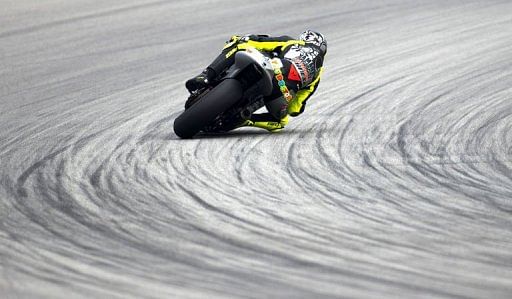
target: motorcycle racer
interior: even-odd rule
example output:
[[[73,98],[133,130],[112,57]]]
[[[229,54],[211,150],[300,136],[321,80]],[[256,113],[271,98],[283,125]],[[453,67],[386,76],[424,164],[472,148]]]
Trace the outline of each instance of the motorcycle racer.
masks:
[[[199,75],[185,82],[186,88],[192,93],[207,86],[220,74],[234,63],[234,54],[239,51],[245,50],[251,47],[268,54],[279,59],[274,68],[276,76],[273,80],[274,87],[272,94],[264,98],[265,105],[269,113],[254,114],[247,120],[239,126],[252,126],[262,128],[272,132],[276,132],[282,130],[288,122],[288,115],[295,117],[301,114],[304,110],[307,102],[317,89],[323,69],[323,64],[327,49],[327,43],[325,37],[320,33],[310,30],[306,30],[296,40],[289,36],[272,37],[265,35],[232,36],[226,43],[220,55]]]

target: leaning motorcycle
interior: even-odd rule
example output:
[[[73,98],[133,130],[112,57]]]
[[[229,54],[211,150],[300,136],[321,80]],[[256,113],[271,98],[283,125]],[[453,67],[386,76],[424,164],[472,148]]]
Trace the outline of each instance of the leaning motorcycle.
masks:
[[[240,126],[245,120],[250,119],[253,112],[264,106],[263,98],[271,94],[273,89],[273,78],[275,74],[282,66],[281,60],[277,58],[272,58],[253,48],[249,48],[244,51],[240,51],[235,54],[235,63],[213,81],[212,86],[192,93],[186,102],[184,111],[176,119],[174,123],[174,130],[177,136],[184,138],[192,138],[201,131],[206,133],[227,132]]]

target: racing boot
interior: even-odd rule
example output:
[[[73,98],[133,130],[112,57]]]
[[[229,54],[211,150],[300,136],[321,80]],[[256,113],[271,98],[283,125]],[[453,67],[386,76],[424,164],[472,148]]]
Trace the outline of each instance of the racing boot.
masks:
[[[263,129],[265,129],[270,132],[275,133],[281,131],[287,125],[288,121],[288,116],[283,117],[280,121],[270,120],[258,120],[259,117],[253,118],[254,119],[244,121],[239,127],[247,126],[251,127],[255,127]]]
[[[215,76],[213,69],[209,68],[206,68],[201,74],[186,81],[185,85],[187,89],[190,93],[192,93],[204,88],[208,87],[210,82]]]

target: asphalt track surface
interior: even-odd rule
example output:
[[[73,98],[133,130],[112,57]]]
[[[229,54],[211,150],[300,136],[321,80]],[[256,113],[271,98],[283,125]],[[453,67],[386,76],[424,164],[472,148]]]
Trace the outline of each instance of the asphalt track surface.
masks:
[[[0,1],[0,298],[274,298],[278,297],[309,298],[511,298],[512,289],[512,2],[508,1],[291,1],[183,1],[86,0]],[[182,83],[209,63],[232,33],[298,34],[305,28],[315,28],[328,36],[329,46],[325,75],[318,91],[302,116],[292,119],[285,131],[273,135],[251,127],[220,136],[178,140],[171,127],[183,106],[187,93]]]

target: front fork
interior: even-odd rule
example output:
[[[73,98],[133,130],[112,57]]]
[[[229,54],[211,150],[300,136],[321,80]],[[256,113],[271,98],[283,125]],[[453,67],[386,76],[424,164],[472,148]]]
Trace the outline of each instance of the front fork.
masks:
[[[264,100],[262,96],[259,96],[243,109],[240,113],[241,118],[244,120],[250,120],[250,117],[251,119],[253,113],[259,109],[264,106]]]
[[[232,130],[240,126],[245,121],[250,119],[253,113],[260,108],[264,106],[263,96],[258,96],[250,100],[248,105],[241,107],[234,108],[228,111],[215,120],[211,125],[206,127],[203,131],[208,132],[223,132]]]

